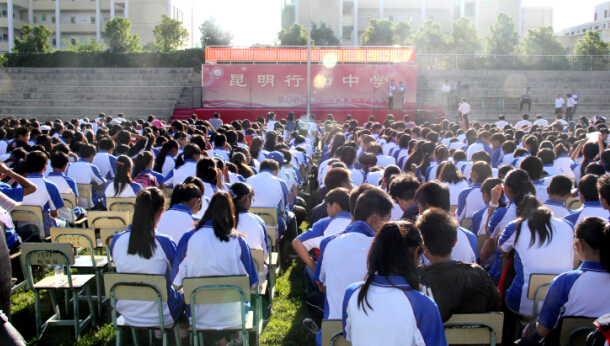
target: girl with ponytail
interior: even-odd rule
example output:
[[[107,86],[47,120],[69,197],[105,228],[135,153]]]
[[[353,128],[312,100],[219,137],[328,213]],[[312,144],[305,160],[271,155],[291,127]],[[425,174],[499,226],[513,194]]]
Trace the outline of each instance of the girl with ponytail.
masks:
[[[136,201],[134,213],[134,220],[139,220],[131,225],[126,232],[115,234],[110,249],[118,273],[150,274],[165,275],[169,281],[176,252],[176,244],[169,236],[156,232],[156,226],[163,215],[165,200],[163,194],[158,188],[150,187],[139,192]],[[129,325],[157,326],[159,322],[157,302],[151,302],[124,300],[118,300],[117,309]],[[163,303],[163,317],[165,325],[173,325],[184,311],[184,298],[179,292],[168,285],[168,301]],[[155,335],[160,335],[160,331],[155,331]]]
[[[195,215],[199,212],[202,206],[202,192],[197,186],[192,184],[178,184],[173,190],[170,203],[170,207],[163,215],[157,227],[159,232],[171,236],[173,240],[179,242],[183,234],[193,229],[200,218]]]
[[[536,332],[533,338],[537,339],[545,337],[549,340],[558,337],[558,333],[553,331],[563,317],[570,316],[596,318],[610,312],[610,258],[610,228],[607,221],[598,217],[587,217],[578,224],[574,236],[573,245],[576,253],[581,263],[578,269],[565,272],[554,279],[549,289],[536,324]],[[567,257],[568,253],[561,254]],[[549,345],[549,341],[544,342]]]
[[[380,344],[391,345],[417,345],[421,344],[434,345],[447,345],[439,310],[433,300],[420,293],[417,266],[423,247],[423,241],[420,232],[413,224],[406,222],[389,222],[384,225],[376,235],[368,254],[367,265],[368,270],[364,282],[354,283],[347,288],[343,303],[343,322],[345,338],[355,346]],[[426,329],[419,329],[423,340],[414,338],[419,325],[426,325]],[[415,303],[418,307],[419,313],[414,313],[412,308]]]
[[[139,184],[134,182],[131,176],[132,166],[132,162],[130,158],[124,155],[122,155],[117,158],[116,165],[116,175],[113,181],[108,181],[104,189],[104,204],[106,207],[106,198],[113,197],[123,197],[127,198],[132,197],[136,197],[138,193],[143,187]]]
[[[263,250],[265,254],[269,252],[266,227],[261,218],[256,215],[249,212],[251,206],[255,199],[254,195],[254,191],[250,185],[242,182],[237,182],[230,186],[229,194],[232,196],[235,207],[235,215],[236,229],[238,233],[245,235],[245,239],[251,249]]]
[[[204,187],[203,196],[211,199],[215,192],[221,190],[222,184],[217,182],[222,180],[216,178],[220,175],[216,167],[216,162],[212,158],[206,157],[202,157],[197,164],[196,171],[196,175],[203,183]]]
[[[175,167],[175,158],[178,154],[179,148],[178,142],[174,140],[170,140],[164,144],[162,148],[157,156],[153,170],[162,174],[165,178]]]

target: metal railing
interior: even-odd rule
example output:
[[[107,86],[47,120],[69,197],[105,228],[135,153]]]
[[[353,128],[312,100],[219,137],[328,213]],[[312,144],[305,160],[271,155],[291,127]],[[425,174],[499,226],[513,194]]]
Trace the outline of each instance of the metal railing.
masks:
[[[478,54],[472,55],[450,54],[445,55],[433,54],[416,54],[416,62],[419,69],[442,70],[551,70],[574,71],[605,71],[610,70],[610,56],[605,56],[589,55],[585,56],[569,55],[496,55]]]

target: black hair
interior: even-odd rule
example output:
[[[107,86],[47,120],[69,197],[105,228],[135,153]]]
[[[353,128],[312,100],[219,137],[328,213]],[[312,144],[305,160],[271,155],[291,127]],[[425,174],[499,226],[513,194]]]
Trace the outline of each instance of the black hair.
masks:
[[[600,199],[603,198],[609,203],[610,203],[610,175],[604,175],[598,179],[597,186],[599,194]]]
[[[331,168],[326,174],[324,178],[324,184],[329,191],[339,187],[342,187],[344,183],[351,183],[350,171],[344,168]]]
[[[95,147],[93,145],[89,144],[82,144],[79,151],[80,157],[85,159],[95,155],[96,153]]]
[[[597,143],[594,143],[590,142],[585,144],[582,150],[583,158],[581,165],[581,176],[583,176],[587,173],[585,173],[586,168],[594,159],[599,153],[599,147]]]
[[[530,180],[537,180],[541,179],[543,171],[543,164],[541,159],[535,156],[529,156],[524,159],[520,164],[520,168],[524,170],[529,174]]]
[[[581,202],[599,201],[599,196],[597,188],[598,177],[592,174],[587,174],[580,179],[578,183],[578,190],[582,195],[584,200]]]
[[[536,197],[535,194],[526,194],[517,205],[517,216],[518,214],[515,243],[516,243],[520,235],[523,222],[527,221],[528,226],[531,233],[531,238],[529,247],[532,247],[536,242],[536,238],[540,247],[546,242],[551,242],[553,235],[553,228],[551,224],[552,212],[541,204]]]
[[[268,151],[269,152],[274,151],[276,143],[277,137],[277,136],[276,132],[272,131],[268,131],[270,132],[267,132],[265,141],[264,145],[264,149]]]
[[[375,188],[374,186],[366,183],[363,183],[357,187],[352,190],[350,194],[350,212],[352,216],[353,219],[355,215],[355,210],[357,203],[359,197],[367,191]]]
[[[202,199],[203,193],[200,188],[196,185],[192,183],[179,183],[174,187],[170,201],[170,208],[176,204],[180,204],[184,202],[190,202],[193,198],[197,198]]]
[[[388,192],[392,198],[396,200],[400,198],[401,199],[406,201],[411,200],[415,197],[416,192],[420,186],[419,180],[412,174],[402,174],[394,177],[388,187]]]
[[[610,274],[610,228],[608,225],[607,221],[599,217],[585,217],[576,227],[574,236],[575,240],[581,240],[585,242],[594,250],[598,250],[600,254],[600,260],[603,267]]]
[[[134,162],[133,175],[133,177],[135,177],[143,171],[146,170],[151,161],[153,161],[154,157],[152,153],[148,151],[145,151],[139,154],[138,154]]]
[[[415,199],[417,203],[425,207],[427,205],[430,207],[434,207],[442,209],[446,211],[450,211],[450,195],[449,188],[445,185],[439,182],[435,181],[431,181],[422,185],[417,191],[415,195]]]
[[[203,227],[207,220],[211,220],[215,236],[222,242],[229,242],[231,236],[235,236],[235,228],[236,224],[235,219],[235,208],[231,197],[227,192],[221,191],[217,191],[212,197],[207,209],[197,226],[197,228]]]
[[[546,148],[541,150],[537,152],[537,157],[541,159],[543,164],[553,164],[555,159],[555,153],[552,149]]]
[[[343,188],[336,188],[329,191],[325,198],[325,203],[331,205],[334,203],[337,203],[343,211],[350,211],[350,206],[349,199],[350,193],[347,189]]]
[[[485,193],[491,196],[491,190],[495,187],[499,185],[502,185],[502,180],[498,178],[492,178],[487,178],[482,184],[480,189],[481,193]],[[501,192],[501,197],[498,203],[500,208],[501,207],[505,207],[506,203],[502,200],[504,195],[504,191]]]
[[[198,178],[202,179],[202,181],[209,183],[214,185],[217,177],[216,165],[216,161],[209,157],[203,156],[199,161],[196,166],[196,173]]]
[[[477,177],[476,181],[473,182],[477,183],[482,183],[488,178],[493,176],[493,172],[490,166],[487,162],[482,161],[478,161],[473,164],[471,171],[472,172],[476,173]]]
[[[415,225],[420,231],[426,248],[433,256],[450,256],[457,239],[457,221],[453,215],[443,209],[437,208],[430,208],[422,213],[418,218]]]
[[[236,166],[237,170],[237,173],[247,179],[248,178],[254,175],[253,171],[252,170],[247,164],[247,160],[246,156],[242,153],[235,151],[233,154],[230,161],[232,163]]]
[[[353,165],[356,158],[357,150],[354,148],[350,146],[344,146],[340,148],[341,152],[341,155],[340,160],[348,166],[349,166]]]
[[[461,172],[457,168],[454,163],[448,162],[440,162],[436,174],[436,178],[442,182],[453,184],[456,184],[462,181],[467,180]]]
[[[147,259],[151,258],[156,247],[154,231],[154,215],[164,208],[165,200],[162,191],[155,187],[149,187],[140,191],[137,196],[133,215],[134,219],[139,221],[132,224],[130,233],[127,253],[133,255],[138,255],[143,258]]]
[[[27,165],[27,169],[29,173],[37,173],[42,172],[45,168],[46,163],[47,165],[48,158],[44,152],[36,150],[29,153],[26,159]]]
[[[131,176],[132,166],[132,162],[130,158],[124,155],[122,155],[117,158],[116,163],[116,175],[113,182],[115,194],[117,196],[122,193],[128,183],[134,183]]]
[[[69,159],[68,155],[62,152],[55,151],[51,156],[51,164],[52,168],[59,169],[63,169],[69,163]]]
[[[230,193],[233,199],[233,203],[235,207],[235,225],[239,224],[239,213],[243,212],[247,212],[247,210],[242,204],[241,200],[245,197],[249,195],[253,194],[253,190],[251,186],[245,183],[241,182],[237,182],[230,186]]]
[[[551,178],[549,186],[549,195],[565,196],[570,194],[573,184],[570,178],[565,175],[561,174],[562,175],[556,175]]]
[[[169,140],[169,141],[163,144],[162,148],[157,156],[154,167],[154,171],[161,173],[165,162],[166,156],[167,156],[169,151],[174,149],[178,149],[180,147],[179,146],[176,140]]]

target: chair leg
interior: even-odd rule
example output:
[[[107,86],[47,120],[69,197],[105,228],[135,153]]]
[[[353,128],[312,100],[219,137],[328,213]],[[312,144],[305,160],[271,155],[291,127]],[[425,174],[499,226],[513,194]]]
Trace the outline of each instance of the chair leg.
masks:
[[[56,315],[57,313],[57,318],[58,320],[62,318],[61,317],[60,310],[54,290],[48,290],[51,301],[53,310]],[[67,309],[66,312],[67,313],[68,313]]]
[[[95,268],[96,290],[97,288],[96,296],[97,294],[97,303],[98,309],[97,313],[99,317],[101,317],[102,301],[102,289],[101,276],[101,272],[99,268]]]
[[[181,340],[179,326],[181,324],[177,323],[176,324],[174,327],[173,332],[175,340],[177,346],[181,346]]]
[[[153,344],[153,329],[149,328],[148,330],[148,334],[149,346],[152,346]]]
[[[70,302],[69,298],[68,291],[67,289],[64,290],[65,306],[65,311],[67,315],[70,309],[69,306]]]
[[[35,307],[36,317],[35,315],[36,323],[36,335],[39,340],[41,337],[41,330],[42,320],[39,291],[38,290],[34,290],[35,294]]]
[[[164,333],[162,334],[163,338],[163,346],[168,346],[168,330],[164,329]]]
[[[72,290],[74,317],[73,315],[75,327],[75,340],[79,340],[80,328],[80,321],[79,310],[78,295],[78,291],[74,290]]]
[[[122,327],[118,327],[116,330],[116,346],[121,346],[122,344]]]
[[[130,328],[131,330],[133,341],[135,346],[138,346],[138,341],[137,337],[136,330],[132,328]]]
[[[85,289],[87,297],[88,304],[90,309],[90,313],[91,317],[92,325],[94,328],[96,325],[96,314],[94,305],[90,286],[87,284],[86,286],[85,284]],[[98,313],[99,315],[99,310]]]

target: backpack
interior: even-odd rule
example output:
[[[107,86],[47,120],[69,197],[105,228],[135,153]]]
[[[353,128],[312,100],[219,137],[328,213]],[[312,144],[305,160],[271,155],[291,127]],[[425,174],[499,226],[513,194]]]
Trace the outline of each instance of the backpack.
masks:
[[[154,186],[158,186],[158,184],[157,180],[153,175],[146,173],[140,173],[132,180],[136,183],[140,184],[142,187],[144,189],[148,187]]]

